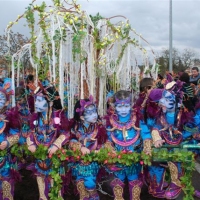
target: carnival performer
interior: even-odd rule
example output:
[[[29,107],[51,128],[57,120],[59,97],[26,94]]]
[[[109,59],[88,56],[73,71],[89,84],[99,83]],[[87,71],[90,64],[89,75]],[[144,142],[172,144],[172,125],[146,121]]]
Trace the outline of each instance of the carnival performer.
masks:
[[[30,132],[30,123],[31,115],[34,111],[34,100],[33,96],[28,96],[26,91],[24,87],[20,86],[15,88],[15,96],[16,106],[10,110],[13,112],[17,112],[18,114],[18,118],[20,125],[20,135],[19,142],[18,140],[19,145],[26,145],[26,138],[29,136]],[[19,170],[23,168],[27,166],[26,165],[27,158],[23,151],[22,153],[22,157],[19,161],[18,159],[18,170]],[[17,116],[16,117],[17,119]]]
[[[45,200],[49,199],[48,196],[50,189],[53,185],[53,181],[50,175],[51,169],[52,164],[51,157],[55,152],[68,142],[69,138],[68,125],[68,120],[62,116],[62,107],[59,95],[54,86],[49,84],[44,87],[40,82],[38,88],[32,84],[28,85],[31,90],[34,91],[35,99],[35,109],[36,113],[32,116],[31,125],[32,132],[27,138],[27,142],[28,148],[33,154],[39,145],[44,145],[42,146],[48,147],[48,154],[46,159],[42,160],[36,159],[35,163],[29,166],[28,170],[29,169],[34,171],[36,176],[38,185],[39,191],[40,200]]]
[[[26,91],[24,87],[20,86],[21,87],[16,87],[15,90],[16,109],[18,110],[20,118],[21,130],[20,138],[19,140],[19,144],[22,145],[26,143],[26,139],[28,136],[30,132],[30,119],[31,115],[34,111],[34,98],[31,96],[27,97]]]
[[[0,159],[0,174],[1,178],[0,183],[0,187],[2,191],[0,193],[0,199],[5,200],[13,200],[14,198],[14,189],[15,179],[17,171],[16,172],[15,163],[16,159],[10,155],[10,149],[13,145],[17,143],[19,139],[19,134],[20,124],[18,120],[18,113],[13,111],[7,111],[7,107],[9,104],[10,99],[10,94],[12,94],[13,93],[11,89],[11,82],[6,81],[0,89],[0,154],[1,152]]]
[[[103,146],[107,139],[106,130],[102,124],[98,116],[96,103],[94,101],[92,96],[90,96],[89,99],[83,99],[78,101],[75,106],[74,111],[74,124],[72,130],[71,129],[73,139],[71,140],[69,145],[70,149],[81,151],[82,154],[87,154],[91,152],[97,152]],[[96,162],[85,163],[80,161],[73,163],[69,163],[72,170],[72,175],[75,177],[77,189],[80,196],[80,200],[99,200],[99,196],[96,189],[96,178],[100,168],[99,164]]]
[[[140,111],[132,110],[131,99],[131,95],[129,91],[121,90],[114,94],[114,103],[115,113],[110,116],[109,121],[109,126],[107,127],[108,141],[105,146],[114,152],[118,151],[133,152],[140,152],[143,150],[147,154],[151,154],[151,135],[149,130],[145,124],[138,118],[137,119],[137,114],[140,115]],[[142,182],[139,179],[139,175],[141,172],[141,167],[140,163],[135,163],[130,166],[127,166],[117,163],[115,165],[111,165],[105,166],[109,172],[114,174],[115,178],[111,183],[111,187],[112,187],[115,200],[120,199],[120,200],[124,199],[123,196],[123,192],[125,184],[124,182],[126,177],[128,180],[129,186],[130,200],[139,200],[142,186]],[[140,128],[136,127],[140,125]]]
[[[191,137],[192,133],[185,128],[185,125],[190,124],[193,119],[193,115],[185,109],[182,105],[183,93],[181,90],[183,82],[179,81],[174,81],[167,83],[164,90],[162,89],[155,89],[151,90],[148,99],[146,109],[146,117],[147,123],[151,130],[152,137],[154,146],[157,148],[160,147],[164,144],[174,145],[178,145],[187,140]],[[155,164],[153,163],[149,168],[150,182],[149,191],[154,197],[159,198],[173,199],[177,198],[180,193],[182,189],[180,178],[183,174],[180,163],[174,162],[166,162],[165,165],[169,167],[171,179],[171,181],[166,189],[164,189],[166,183],[165,180],[165,175],[166,167],[159,163]]]
[[[192,134],[194,141],[193,139],[192,143],[195,144],[199,145],[200,141],[200,102],[198,101],[195,106],[195,114],[194,119],[195,129],[196,129],[195,131],[193,127],[194,132],[193,135]],[[200,190],[195,190],[195,191],[194,195],[199,198],[200,198]],[[200,151],[195,150],[197,151],[195,151],[196,158],[198,158],[200,154]],[[197,167],[198,169],[199,164],[198,162],[194,164],[196,165],[195,168]],[[200,171],[198,170],[197,170],[198,172]]]

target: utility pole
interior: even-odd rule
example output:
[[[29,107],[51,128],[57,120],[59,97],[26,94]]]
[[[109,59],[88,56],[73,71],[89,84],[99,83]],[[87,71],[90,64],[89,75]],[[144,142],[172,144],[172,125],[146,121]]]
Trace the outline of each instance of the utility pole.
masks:
[[[172,72],[173,68],[172,63],[172,0],[169,0],[169,72]]]

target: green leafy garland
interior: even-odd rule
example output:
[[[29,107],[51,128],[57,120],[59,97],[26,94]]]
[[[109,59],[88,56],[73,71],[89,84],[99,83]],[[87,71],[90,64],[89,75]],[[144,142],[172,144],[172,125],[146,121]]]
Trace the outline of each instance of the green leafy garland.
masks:
[[[183,190],[185,194],[184,200],[189,200],[193,199],[194,189],[191,182],[192,178],[192,173],[194,169],[194,156],[192,152],[185,149],[175,149],[169,152],[168,148],[163,148],[159,149],[153,149],[152,156],[147,155],[143,152],[141,153],[131,152],[127,152],[123,151],[114,153],[111,152],[107,149],[100,149],[100,151],[96,153],[93,151],[89,154],[83,155],[80,151],[76,151],[63,149],[58,150],[51,158],[53,164],[52,166],[52,170],[50,174],[54,181],[54,187],[51,187],[50,191],[49,196],[51,200],[57,199],[59,200],[63,198],[59,197],[59,192],[62,187],[62,180],[60,174],[60,168],[63,162],[63,161],[72,162],[76,162],[81,160],[86,163],[95,161],[101,164],[105,164],[107,165],[116,163],[120,163],[129,166],[135,163],[141,162],[139,163],[146,165],[151,165],[152,161],[157,162],[165,162],[170,161],[177,162],[181,162],[183,170],[184,170],[184,174],[181,178],[181,183],[183,187]],[[32,153],[28,150],[26,145],[17,146],[19,145],[15,145],[11,147],[11,153],[17,157],[22,159],[22,152],[27,156],[32,156],[36,159],[44,160],[48,158],[48,148],[44,146],[39,145],[35,153]],[[0,151],[0,156],[6,156],[6,151]]]

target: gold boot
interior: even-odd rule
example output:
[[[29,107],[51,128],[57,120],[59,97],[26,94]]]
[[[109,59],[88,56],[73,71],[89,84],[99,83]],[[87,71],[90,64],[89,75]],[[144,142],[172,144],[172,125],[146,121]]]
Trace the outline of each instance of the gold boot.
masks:
[[[170,170],[171,182],[165,193],[165,198],[168,199],[176,199],[178,197],[181,192],[182,188],[181,183],[179,179],[178,170],[178,168],[176,164],[172,162],[168,162],[169,170]]]
[[[123,195],[124,186],[125,184],[119,179],[115,178],[111,183],[111,188],[112,186],[114,196],[114,200],[124,200]]]
[[[13,195],[12,192],[13,194],[12,189],[13,189],[11,185],[8,181],[4,181],[3,180],[2,185],[3,199],[13,200]]]
[[[142,184],[143,183],[139,180],[133,180],[135,181],[130,181],[129,184],[129,190],[130,196],[130,200],[140,200],[140,196]]]
[[[79,193],[80,197],[80,200],[88,200],[89,198],[89,194],[85,187],[84,182],[85,181],[81,180],[77,182],[77,189]]]

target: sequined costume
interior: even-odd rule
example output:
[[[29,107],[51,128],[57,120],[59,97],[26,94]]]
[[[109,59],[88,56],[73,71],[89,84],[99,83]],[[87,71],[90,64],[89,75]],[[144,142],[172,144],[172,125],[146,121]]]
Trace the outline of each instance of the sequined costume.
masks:
[[[105,128],[102,124],[98,117],[95,103],[93,101],[93,97],[90,96],[90,98],[88,101],[87,99],[78,101],[75,107],[75,111],[76,115],[74,118],[75,120],[73,128],[71,131],[72,133],[72,139],[69,146],[71,149],[75,149],[80,151],[84,154],[83,149],[86,149],[88,153],[94,151],[99,150],[103,146],[106,141],[107,137]],[[96,190],[96,178],[99,171],[100,166],[97,162],[93,162],[85,163],[82,161],[77,162],[68,164],[72,168],[72,173],[75,178],[78,192],[81,200],[99,200],[98,194]],[[91,121],[86,118],[87,114],[91,116]]]
[[[21,86],[15,88],[15,94],[16,106],[13,108],[12,109],[17,111],[19,116],[19,120],[21,125],[20,134],[19,144],[22,145],[26,144],[26,139],[30,133],[30,124],[31,116],[34,111],[34,97],[30,95],[27,95],[26,90],[24,89],[25,88]]]
[[[143,149],[146,153],[151,151],[151,135],[149,130],[145,123],[137,118],[137,114],[136,110],[131,111],[131,105],[130,94],[126,91],[120,91],[115,94],[115,113],[109,117],[109,126],[107,127],[108,141],[106,145],[113,151],[137,152],[141,152]],[[126,166],[122,164],[118,163],[111,165],[107,165],[106,167],[109,172],[114,174],[115,178],[111,183],[111,185],[115,199],[123,199],[123,192],[125,184],[124,183],[126,178],[128,179],[129,187],[130,199],[134,199],[136,200],[140,199],[140,194],[142,186],[142,182],[139,179],[139,175],[141,172],[141,166],[139,162],[133,164],[130,166]],[[120,97],[120,92],[123,97],[125,93],[126,98],[121,98],[119,101],[116,97],[118,94]],[[121,109],[121,113],[117,111],[117,105]]]
[[[40,200],[45,200],[49,199],[48,196],[51,187],[53,187],[53,181],[49,173],[52,171],[52,165],[51,156],[57,149],[61,149],[62,146],[68,142],[69,138],[68,126],[68,122],[66,118],[62,115],[62,109],[59,98],[55,97],[59,95],[55,90],[55,88],[51,86],[48,87],[44,88],[43,87],[39,88],[38,87],[34,90],[35,98],[35,106],[37,113],[32,115],[31,124],[31,134],[27,138],[27,144],[30,151],[34,152],[39,145],[42,145],[48,148],[49,155],[47,155],[45,160],[36,159],[34,163],[29,166],[28,169],[32,170],[36,176],[39,190]],[[62,166],[60,169],[60,175],[64,174]],[[51,149],[55,150],[51,153]],[[51,106],[52,102],[54,104]]]
[[[0,188],[1,190],[0,195],[0,199],[5,200],[13,200],[14,198],[14,189],[15,179],[18,175],[16,163],[16,158],[10,155],[10,149],[14,144],[18,143],[19,137],[19,132],[20,124],[18,120],[17,121],[18,114],[17,112],[11,111],[6,111],[9,104],[9,97],[11,93],[12,95],[12,90],[8,88],[10,88],[11,83],[8,82],[4,83],[3,88],[0,88],[0,154],[1,152],[0,159],[0,177],[1,175],[0,184]]]
[[[181,85],[180,81],[174,82],[174,81],[167,84],[164,89],[154,89],[150,92],[147,103],[146,109],[147,123],[151,130],[152,137],[154,145],[157,147],[157,145],[162,146],[163,143],[171,145],[178,145],[184,142],[188,142],[192,136],[192,132],[187,128],[192,122],[194,116],[190,113],[185,111],[182,105],[182,100],[183,96],[181,90],[180,91]],[[164,163],[164,165],[168,166],[170,171],[171,181],[166,189],[163,188],[166,186],[165,177],[165,172],[166,168],[159,163],[153,163],[149,168],[149,174],[150,180],[149,193],[153,195],[154,197],[159,198],[173,199],[177,197],[180,193],[182,188],[180,178],[183,174],[180,163],[172,162]],[[169,149],[170,151],[174,149]]]
[[[195,129],[192,125],[192,127],[188,127],[192,129],[193,133],[193,139],[190,143],[194,144],[198,144],[199,146],[200,140],[200,104],[198,101],[195,107],[195,114],[194,119]],[[199,198],[200,198],[200,191],[196,190],[195,191],[194,195]],[[197,156],[199,156],[200,155],[200,151],[198,150],[196,150],[194,151]]]

